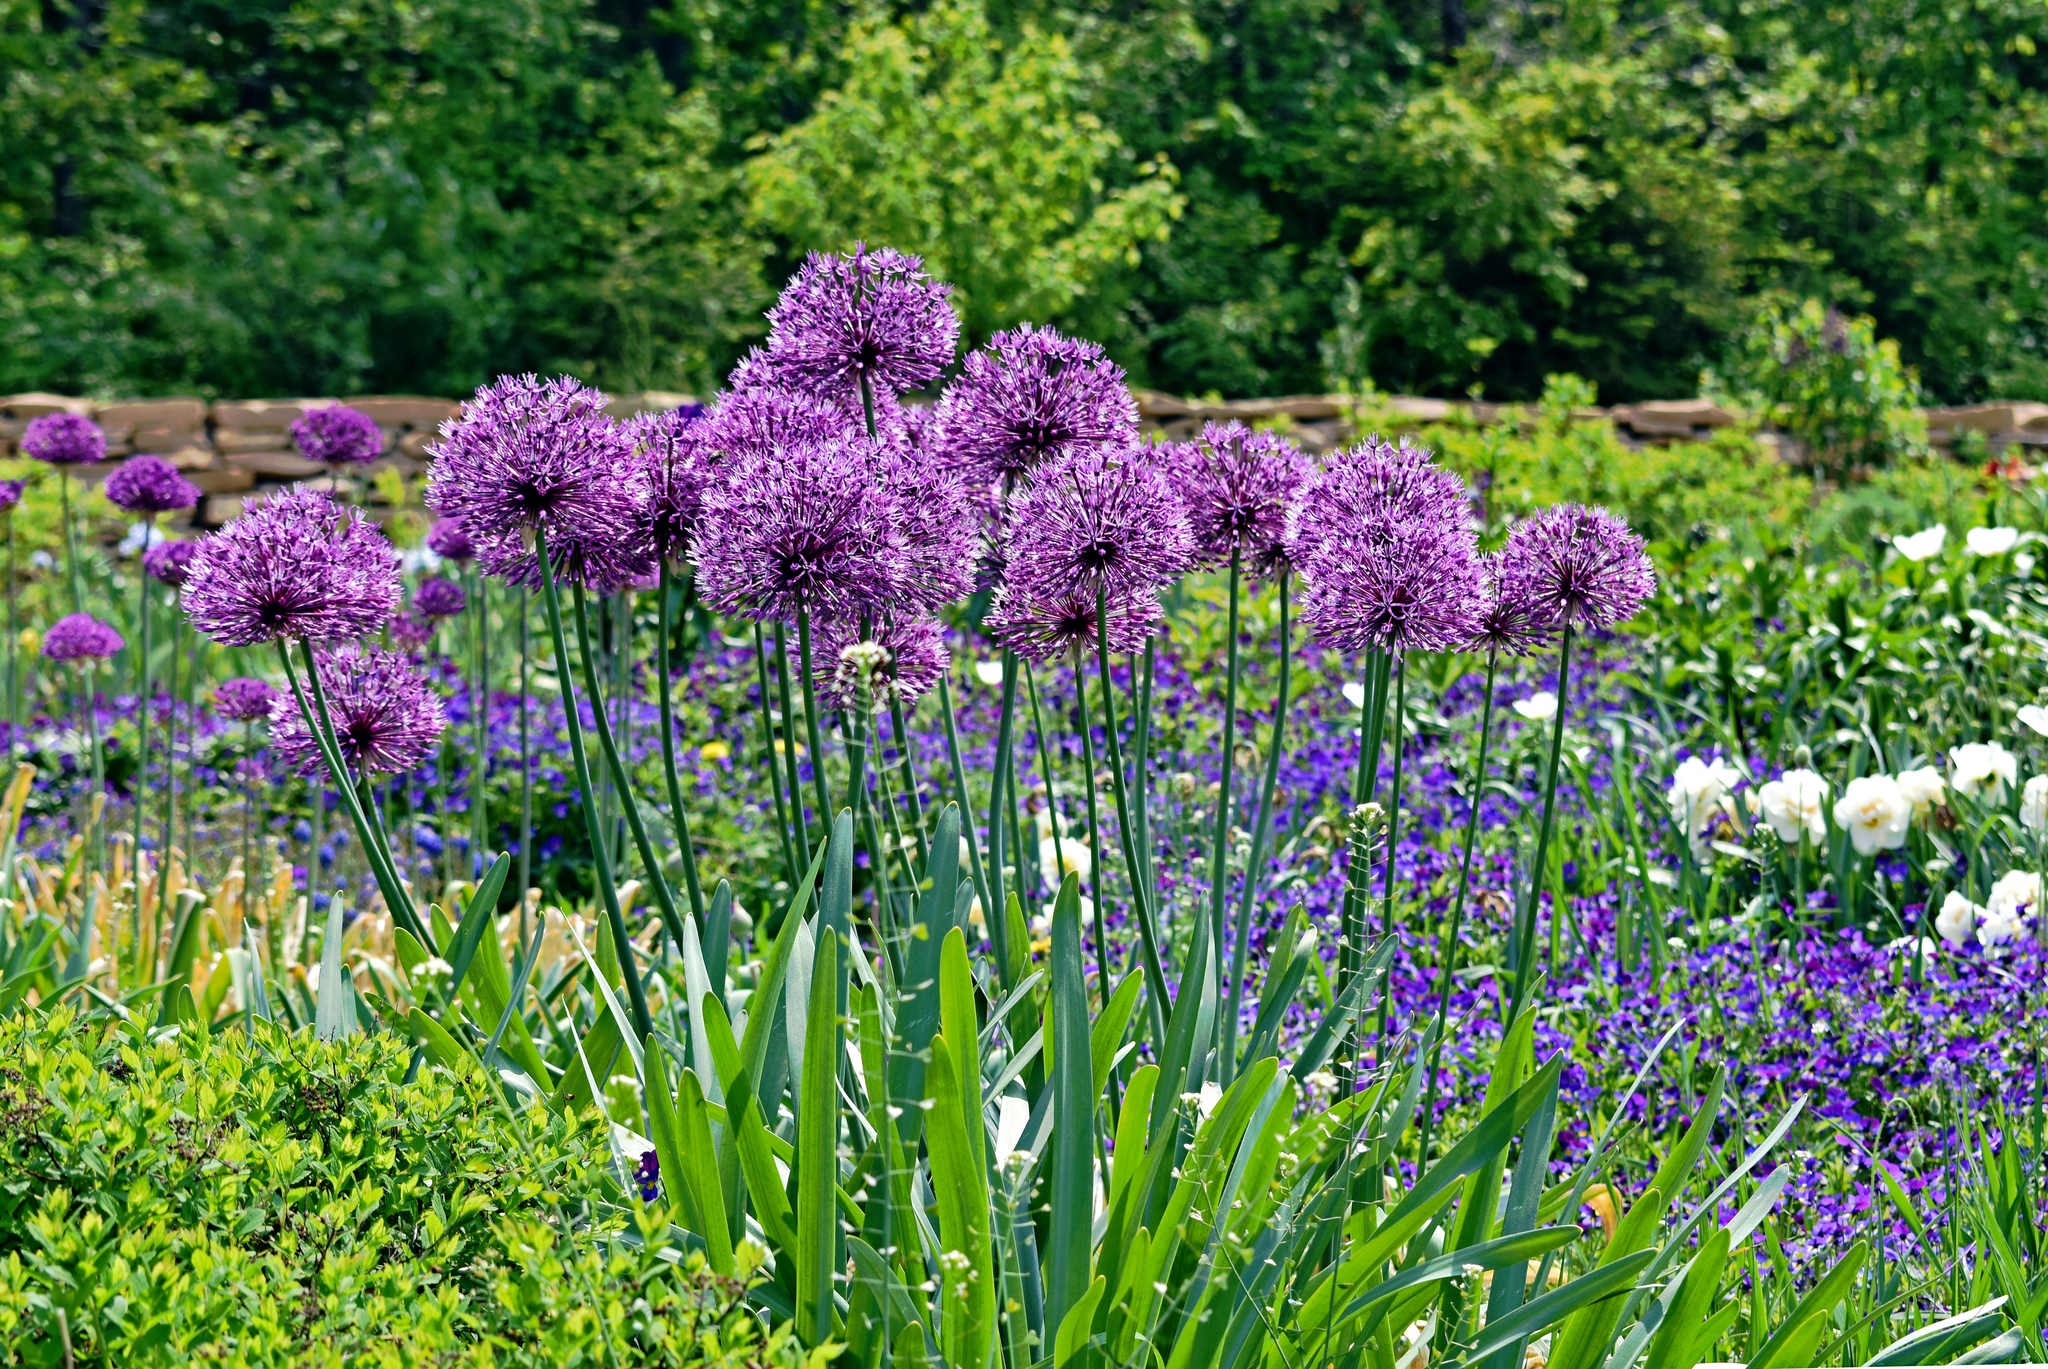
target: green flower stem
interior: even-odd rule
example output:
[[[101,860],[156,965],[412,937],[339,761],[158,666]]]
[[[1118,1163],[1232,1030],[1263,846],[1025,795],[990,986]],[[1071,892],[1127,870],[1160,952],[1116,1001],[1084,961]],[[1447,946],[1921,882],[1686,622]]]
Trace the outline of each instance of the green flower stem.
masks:
[[[939,692],[953,788],[963,815],[961,831],[968,847],[971,870],[986,921],[993,924],[994,916],[991,892],[976,833],[964,777],[964,768],[957,734],[956,715],[950,684],[950,672],[942,672],[939,679]]]
[[[1239,904],[1235,943],[1230,966],[1231,1007],[1223,1025],[1220,1084],[1227,1089],[1236,1076],[1236,1048],[1243,1003],[1253,905],[1272,815],[1287,709],[1290,702],[1290,673],[1291,669],[1289,579],[1283,572],[1279,582],[1279,674],[1265,770]]]
[[[175,813],[178,669],[183,652],[183,614],[173,611],[174,640],[170,663],[171,675],[169,694],[171,705],[165,783],[161,808],[162,850],[158,865],[157,907],[162,908],[168,897],[170,852],[173,845]],[[244,866],[244,892],[249,878],[246,856]],[[138,792],[138,812],[141,805]],[[137,902],[139,906],[139,884]]]
[[[105,795],[104,759],[102,745],[97,729],[96,698],[92,680],[93,667],[89,662],[81,672],[84,708],[88,729],[93,797],[97,798]],[[88,808],[93,833],[92,852],[95,868],[105,870],[105,853],[104,822]]]
[[[783,761],[790,807],[790,817],[804,864],[795,874],[799,877],[810,864],[810,849],[802,789],[795,752],[796,740],[792,688],[788,671],[788,652],[784,626],[778,621],[775,632],[775,656],[779,705],[782,717]],[[827,839],[821,827],[821,841]],[[825,819],[821,810],[821,825]]]
[[[570,660],[563,624],[559,597],[544,528],[536,528],[536,551],[549,627],[565,708],[565,728],[568,733],[586,834],[591,847],[599,891],[620,959],[636,1032],[643,1040],[653,1029],[633,945],[621,909],[597,809],[595,791],[569,671]],[[594,715],[602,720],[601,706],[594,706]]]
[[[1168,999],[1151,892],[1144,884],[1143,872],[1147,867],[1139,862],[1135,848],[1140,833],[1132,826],[1110,671],[1107,631],[1108,608],[1106,590],[1098,586],[1097,623],[1097,652],[1098,676],[1115,803],[1127,872],[1131,878],[1134,908],[1138,915],[1142,958],[1150,990],[1151,1016],[1155,1041],[1163,1045],[1165,1040],[1163,1012]],[[1077,686],[1085,689],[1077,674]]]
[[[1047,810],[1053,836],[1056,883],[1062,881],[1067,870],[1065,852],[1060,845],[1061,833],[1055,782],[1055,773],[1049,753],[1048,736],[1044,723],[1034,676],[1029,663],[1024,662],[1023,670],[1042,776],[1046,789]],[[1105,986],[1107,982],[1106,959],[1102,966]]]
[[[1382,912],[1382,933],[1390,938],[1394,933],[1394,903],[1395,857],[1401,801],[1402,751],[1405,717],[1405,654],[1393,657],[1394,690],[1393,725],[1391,741],[1392,770],[1390,780],[1390,800],[1387,817]],[[1383,1040],[1388,1031],[1391,994],[1381,994],[1377,1033]]]
[[[806,738],[813,769],[813,785],[821,824],[829,825],[833,819],[815,689],[811,631],[807,608],[800,605],[798,614],[799,666],[805,713]]]
[[[667,557],[662,557],[660,567],[658,626],[656,662],[661,730],[661,751],[675,837],[693,917],[704,930],[705,908],[677,768],[674,719],[670,673],[670,599],[672,572]]]
[[[1554,804],[1568,697],[1569,667],[1572,634],[1570,622],[1566,623],[1561,634],[1557,696],[1558,702],[1547,763],[1537,843],[1531,870],[1526,910],[1519,914],[1516,941],[1515,986],[1504,1023],[1512,1023],[1530,997],[1535,976],[1533,946],[1536,916],[1540,895],[1540,883],[1544,878],[1554,814]],[[1562,916],[1563,909],[1554,907],[1553,916]]]
[[[472,762],[471,831],[471,875],[477,878],[485,867],[482,862],[487,835],[486,794],[489,747],[488,714],[490,695],[488,639],[489,635],[488,581],[478,570],[473,575],[475,600],[476,674],[472,702],[475,752]]]
[[[599,746],[620,801],[624,817],[664,924],[680,955],[684,944],[684,931],[674,896],[648,834],[634,792],[617,749],[598,680],[594,655],[591,647],[585,591],[579,582],[572,585],[579,652],[584,683],[592,709]]]
[[[435,781],[436,829],[442,844],[439,863],[443,889],[453,881],[453,854],[455,845],[450,827],[450,807],[448,793],[448,772],[452,768],[451,743],[446,731],[437,740],[435,755]],[[434,627],[434,645],[438,647],[438,638],[441,628],[437,622]]]
[[[18,760],[22,693],[20,682],[20,657],[19,652],[17,539],[13,511],[9,510],[6,515],[7,571],[6,594],[8,670],[9,750],[10,761]]]
[[[1088,835],[1092,858],[1091,873],[1093,910],[1092,927],[1098,957],[1099,991],[1107,1003],[1111,981],[1107,957],[1107,941],[1103,918],[1104,903],[1103,874],[1106,862],[1103,858],[1103,833],[1096,781],[1096,764],[1085,684],[1077,651],[1075,678],[1081,686],[1077,691],[1079,718],[1079,733],[1083,754]],[[1153,1015],[1155,1040],[1163,1042],[1163,1018],[1156,1004]],[[1062,856],[1060,875],[1064,878],[1064,860]]]
[[[1004,861],[1007,842],[1004,828],[1005,784],[1012,757],[1018,663],[1014,651],[1006,648],[1002,656],[1003,681],[993,768],[991,773],[987,819],[990,847],[989,877],[995,902],[989,924],[990,939],[1007,985],[1007,936],[1005,870]],[[1021,872],[1021,861],[1013,854],[1010,858]]]
[[[867,685],[856,685],[855,707],[841,712],[841,732],[848,768],[843,806],[860,814],[865,797],[867,758],[869,749],[868,732],[871,717],[862,714],[859,707],[860,695],[866,693]],[[870,853],[880,860],[879,851]]]
[[[1150,824],[1150,779],[1153,756],[1151,744],[1153,708],[1156,680],[1156,638],[1147,637],[1144,647],[1142,671],[1137,682],[1136,734],[1134,738],[1133,779],[1137,792],[1133,805],[1138,834],[1137,845],[1147,889],[1156,891],[1158,883],[1154,844]]]
[[[149,599],[149,577],[138,553],[136,606],[139,644],[136,663],[137,727],[137,765],[134,786],[134,806],[132,872],[135,888],[134,904],[139,908],[143,879],[142,866],[143,819],[146,806],[143,795],[150,750],[149,725],[149,669],[151,618]],[[153,532],[154,518],[153,514],[145,519],[144,554],[149,546],[149,533]],[[167,864],[170,845],[167,834],[165,845],[158,858],[159,865]]]
[[[1225,908],[1234,760],[1239,664],[1239,634],[1241,553],[1233,546],[1228,571],[1228,596],[1225,694],[1219,784],[1210,857],[1209,896],[1213,943],[1218,947],[1218,1002],[1227,1001],[1226,986],[1220,982],[1225,969],[1220,949],[1228,944]],[[1226,1040],[1235,1034],[1226,1027]]]
[[[251,885],[254,881],[252,840],[253,832],[253,817],[256,788],[252,783],[244,787],[242,804],[241,845],[243,877],[242,904],[243,940],[247,943],[247,926],[249,919]],[[254,759],[254,718],[244,719],[244,764],[250,764]]]
[[[902,786],[911,808],[912,824],[918,838],[919,864],[923,864],[927,858],[927,841],[925,829],[925,815],[913,762],[913,751],[908,737],[907,724],[900,696],[892,692],[890,703],[890,713],[897,752],[897,767],[902,773]]]
[[[808,856],[802,868],[797,865],[788,811],[784,801],[784,791],[775,756],[773,731],[770,715],[771,696],[767,672],[767,655],[764,635],[758,622],[753,625],[757,678],[760,701],[759,715],[762,749],[773,799],[778,833],[792,884],[800,877],[800,869],[808,869]]]
[[[72,613],[82,612],[83,596],[77,535],[69,495],[70,477],[60,470],[56,477],[59,485],[61,513],[66,539],[68,580]]]
[[[1362,968],[1366,923],[1366,905],[1370,883],[1370,838],[1353,829],[1349,832],[1346,882],[1339,953],[1339,993],[1347,991]],[[1390,672],[1387,652],[1375,651],[1367,655],[1359,734],[1359,753],[1354,778],[1353,805],[1354,812],[1375,792]],[[1354,1045],[1345,1087],[1346,1094],[1354,1092],[1361,1065]],[[1353,822],[1347,814],[1347,827]]]
[[[520,651],[519,683],[520,815],[517,873],[522,940],[528,935],[527,891],[531,884],[532,800],[530,726],[531,604],[523,587],[518,594]]]
[[[1471,790],[1457,885],[1442,950],[1435,1032],[1426,1073],[1426,1100],[1421,1115],[1421,1143],[1418,1155],[1420,1164],[1428,1166],[1439,1067],[1449,999],[1454,979],[1476,841],[1476,829],[1483,796],[1498,662],[1498,649],[1490,649],[1488,655],[1486,682],[1482,708],[1482,728],[1472,775]]]

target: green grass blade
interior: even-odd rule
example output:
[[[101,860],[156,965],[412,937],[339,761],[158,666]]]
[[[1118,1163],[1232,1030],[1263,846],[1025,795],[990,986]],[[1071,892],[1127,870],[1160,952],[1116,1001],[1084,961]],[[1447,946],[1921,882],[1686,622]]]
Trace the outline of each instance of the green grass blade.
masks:
[[[837,1077],[839,1031],[836,1014],[836,988],[838,981],[838,935],[829,925],[820,934],[813,964],[798,1101],[799,1113],[795,1167],[798,1187],[795,1252],[797,1333],[806,1345],[821,1346],[834,1332],[833,1279],[837,1238],[834,1191],[838,1175],[839,1108]]]
[[[1058,1329],[1090,1289],[1094,1155],[1094,1091],[1091,1060],[1083,1046],[1090,1032],[1080,916],[1078,876],[1070,871],[1062,882],[1051,913],[1050,994],[1046,1024],[1053,1029],[1050,1080],[1053,1110],[1049,1180],[1052,1200],[1045,1280],[1045,1324]]]

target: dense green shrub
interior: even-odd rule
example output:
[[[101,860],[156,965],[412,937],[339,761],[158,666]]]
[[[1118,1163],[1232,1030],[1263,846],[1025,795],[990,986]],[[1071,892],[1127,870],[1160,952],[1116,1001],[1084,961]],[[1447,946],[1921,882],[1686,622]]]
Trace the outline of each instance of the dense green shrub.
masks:
[[[208,1358],[231,1364],[793,1364],[799,1356],[782,1334],[767,1335],[743,1304],[744,1282],[663,1259],[664,1217],[624,1203],[602,1135],[548,1112],[508,1116],[478,1079],[429,1068],[404,1083],[410,1056],[402,1039],[382,1034],[329,1044],[268,1027],[197,1037],[63,1010],[0,1022],[0,1318],[0,1364],[43,1365],[77,1365],[172,1365]]]

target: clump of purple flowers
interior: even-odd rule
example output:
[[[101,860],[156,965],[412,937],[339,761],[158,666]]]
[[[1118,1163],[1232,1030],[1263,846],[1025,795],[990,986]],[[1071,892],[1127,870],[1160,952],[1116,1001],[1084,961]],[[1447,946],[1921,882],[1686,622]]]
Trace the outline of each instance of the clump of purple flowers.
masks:
[[[1135,437],[1138,413],[1122,372],[1095,344],[1064,336],[1056,330],[1028,326],[995,334],[984,349],[972,353],[937,405],[937,419],[950,460],[982,480],[1012,483],[1046,461],[1061,456],[1127,445]]]
[[[1510,531],[1501,553],[1526,577],[1527,591],[1551,623],[1581,629],[1609,628],[1634,616],[1656,588],[1655,571],[1642,542],[1621,519],[1604,508],[1562,503],[1543,510],[1516,524]]]
[[[201,540],[191,562],[184,594],[186,612],[197,629],[225,646],[250,646],[286,639],[325,644],[358,639],[379,632],[397,604],[400,592],[397,557],[382,533],[359,512],[311,489],[295,489],[268,497],[220,531]]]
[[[450,518],[440,518],[433,523],[426,536],[426,546],[439,557],[459,563],[466,563],[473,558],[475,550],[473,542],[457,520]]]
[[[1187,568],[1195,554],[1185,512],[1159,466],[1140,448],[1111,453],[1080,453],[1044,465],[1012,503],[1007,534],[1007,581],[1026,600],[1056,601],[1078,594],[1118,596],[1164,583]]]
[[[415,611],[425,619],[434,620],[457,616],[466,608],[466,593],[460,585],[441,577],[433,577],[423,581],[414,593],[413,604]]]
[[[341,756],[354,772],[397,773],[413,770],[429,757],[445,726],[444,709],[424,678],[402,654],[380,650],[347,649],[316,653],[316,662]],[[271,713],[273,746],[287,765],[304,777],[321,774],[323,762],[319,747],[295,698],[283,697],[276,702]]]
[[[52,465],[79,465],[97,463],[106,457],[106,438],[99,426],[81,414],[57,413],[37,417],[28,424],[20,443],[22,452],[33,459]]]
[[[20,503],[25,492],[26,482],[21,480],[0,480],[0,514],[10,511]]]
[[[1467,649],[1493,651],[1512,656],[1527,655],[1552,641],[1555,623],[1532,583],[1531,569],[1526,561],[1497,552],[1482,558],[1483,596],[1474,614]]]
[[[674,410],[640,415],[630,421],[626,428],[644,463],[648,488],[644,539],[657,557],[673,560],[687,559],[707,492],[716,477],[706,445],[711,424],[696,412]]]
[[[112,626],[84,612],[68,614],[54,623],[42,640],[41,653],[46,659],[61,662],[106,660],[117,654],[125,645],[124,639]]]
[[[143,455],[127,460],[106,479],[104,491],[109,501],[126,511],[148,515],[193,507],[203,493],[167,460],[159,456]]]
[[[384,450],[384,434],[372,418],[358,410],[344,406],[332,406],[308,411],[291,424],[291,434],[302,453],[310,459],[335,467],[351,464],[365,464],[376,459]]]
[[[768,367],[786,383],[829,395],[898,394],[924,387],[940,375],[953,359],[960,327],[948,301],[951,287],[931,281],[920,259],[889,249],[872,249],[861,243],[847,256],[812,253],[769,312],[770,334],[764,354]]]
[[[1208,423],[1197,442],[1174,444],[1165,451],[1186,507],[1191,536],[1203,565],[1226,565],[1234,555],[1254,574],[1269,576],[1283,572],[1290,564],[1287,536],[1290,512],[1313,471],[1313,465],[1292,441],[1271,432],[1255,432],[1234,421],[1224,424]]]
[[[198,551],[199,543],[190,539],[156,542],[146,549],[143,555],[144,570],[152,578],[169,587],[182,588],[188,581],[192,563]]]
[[[236,677],[223,682],[214,688],[215,707],[222,717],[235,721],[252,722],[268,718],[279,695],[277,690],[261,679],[249,677]]]

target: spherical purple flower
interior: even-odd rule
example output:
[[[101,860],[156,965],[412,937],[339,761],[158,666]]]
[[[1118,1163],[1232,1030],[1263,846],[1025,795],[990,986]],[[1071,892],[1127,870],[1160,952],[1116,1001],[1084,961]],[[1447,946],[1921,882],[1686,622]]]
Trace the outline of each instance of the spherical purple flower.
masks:
[[[250,677],[236,677],[223,682],[214,688],[215,706],[221,717],[234,721],[250,722],[268,719],[279,692],[264,680]]]
[[[1007,537],[1007,579],[1025,599],[1051,603],[1104,590],[1112,597],[1161,584],[1188,568],[1193,552],[1185,511],[1160,468],[1142,448],[1112,452],[1084,452],[1060,458],[1041,466],[1012,502]]]
[[[444,709],[425,678],[403,654],[380,650],[343,650],[316,653],[316,663],[341,756],[353,773],[399,773],[417,768],[431,753],[445,726]],[[322,763],[319,747],[294,696],[279,697],[271,713],[273,745],[286,764],[304,777],[319,774]]]
[[[20,503],[25,492],[26,482],[19,480],[0,480],[0,514],[14,509]]]
[[[196,485],[184,478],[170,462],[159,456],[143,455],[126,460],[106,479],[104,491],[109,501],[126,511],[151,515],[191,507],[197,503],[202,493]]]
[[[1547,644],[1554,634],[1552,616],[1539,599],[1526,566],[1512,561],[1497,552],[1482,558],[1483,596],[1474,615],[1466,650],[1496,651],[1511,656],[1524,656]]]
[[[1048,329],[1027,326],[993,335],[985,348],[970,355],[938,404],[938,417],[952,460],[986,479],[1012,482],[1046,460],[1076,452],[1127,445],[1136,433],[1138,413],[1122,369],[1109,362],[1099,346]]]
[[[871,634],[862,635],[855,624],[840,622],[827,625],[814,648],[813,670],[820,701],[826,708],[847,709],[857,706],[856,686],[863,671],[868,677],[871,707],[880,712],[894,699],[908,707],[932,687],[952,662],[939,624],[923,618],[893,621]]]
[[[894,552],[895,573],[885,609],[894,617],[911,617],[932,612],[971,591],[981,544],[981,520],[970,492],[953,473],[909,451],[892,446],[870,453],[870,467],[875,486],[874,497],[890,511],[887,516]]]
[[[407,612],[392,617],[387,627],[391,639],[399,648],[408,652],[417,652],[431,643],[437,630],[436,622]]]
[[[864,418],[857,402],[819,396],[789,386],[773,372],[763,354],[756,350],[734,368],[729,387],[705,421],[700,440],[706,451],[727,458],[769,452],[782,448],[855,437],[865,432]]]
[[[694,554],[699,592],[715,610],[761,620],[795,621],[802,610],[819,622],[857,620],[864,614],[886,613],[911,567],[900,549],[892,502],[878,492],[869,448],[859,441],[800,445],[782,452],[748,455],[727,465],[723,479],[705,496]]]
[[[473,558],[475,551],[474,545],[469,535],[458,521],[452,518],[440,518],[433,523],[426,536],[426,546],[439,557],[459,563],[466,563]]]
[[[125,645],[124,638],[111,626],[83,612],[67,615],[52,626],[42,640],[41,655],[58,662],[105,660],[118,653]]]
[[[847,256],[812,253],[768,314],[771,328],[765,354],[768,364],[785,382],[830,396],[856,396],[864,379],[874,393],[902,393],[929,385],[952,361],[960,328],[948,302],[950,287],[930,281],[920,259],[888,249],[870,249],[862,242]]]
[[[658,557],[680,560],[688,557],[705,496],[716,478],[706,443],[710,424],[696,412],[672,411],[639,415],[626,426],[645,466],[648,491],[644,539]]]
[[[143,555],[144,572],[161,583],[174,588],[182,588],[189,578],[191,566],[200,544],[195,540],[158,541],[146,549]]]
[[[532,534],[543,532],[556,573],[606,593],[654,567],[645,539],[646,474],[627,431],[606,414],[606,396],[566,377],[544,382],[530,376],[504,378],[479,390],[460,419],[443,423],[426,494],[428,507],[459,522],[475,544],[477,564],[486,572],[529,587],[541,582]]]
[[[466,594],[461,586],[445,578],[433,577],[424,581],[414,593],[413,604],[415,611],[424,618],[431,620],[451,617],[462,613],[466,605]]]
[[[1007,586],[997,591],[982,625],[998,643],[1041,665],[1097,650],[1099,597],[1091,591],[1075,591],[1045,599],[1028,599]],[[1146,639],[1156,634],[1163,625],[1163,614],[1152,590],[1142,589],[1109,596],[1106,641],[1109,652],[1128,655],[1141,650]]]
[[[1166,449],[1165,458],[1174,471],[1197,552],[1206,564],[1225,565],[1236,552],[1243,567],[1255,574],[1271,576],[1283,572],[1290,564],[1287,537],[1290,512],[1314,469],[1308,457],[1290,440],[1269,432],[1254,432],[1234,421],[1223,424],[1207,423],[1198,442],[1175,444]]]
[[[292,438],[306,457],[333,467],[349,464],[364,464],[375,460],[384,451],[384,435],[374,420],[360,411],[343,405],[309,410],[291,424]]]
[[[300,488],[269,496],[220,531],[201,540],[191,562],[183,597],[187,613],[196,628],[224,646],[252,646],[285,638],[321,644],[356,639],[379,632],[400,597],[399,560],[380,530],[356,509],[340,505],[322,492]]]
[[[1526,578],[1531,594],[1548,623],[1582,629],[1609,628],[1632,617],[1656,589],[1655,571],[1641,539],[1630,530],[1624,520],[1602,508],[1562,503],[1547,508],[1511,527],[1500,556]]]
[[[70,413],[57,413],[37,417],[28,424],[20,443],[22,452],[31,458],[53,465],[77,465],[97,463],[106,456],[106,436],[95,423],[81,415]]]

